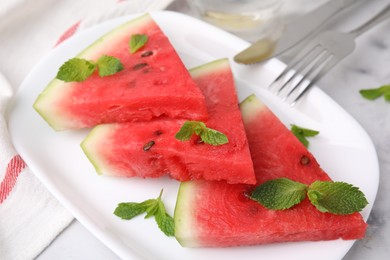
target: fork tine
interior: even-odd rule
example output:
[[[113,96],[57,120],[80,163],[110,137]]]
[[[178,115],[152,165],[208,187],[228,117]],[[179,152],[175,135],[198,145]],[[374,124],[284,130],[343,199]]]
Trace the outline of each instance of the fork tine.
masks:
[[[315,70],[317,67],[321,65],[323,61],[327,59],[328,55],[327,51],[321,48],[318,48],[319,51],[315,52],[316,56],[314,57],[310,57],[314,55],[312,55],[308,57],[309,61],[304,64],[301,68],[297,69],[296,73],[293,78],[292,77],[289,81],[291,82],[286,82],[286,85],[291,83],[295,78],[298,82],[292,85],[292,86],[287,93],[283,98],[284,101],[288,99],[294,91],[306,81],[306,79],[310,79],[312,74]]]
[[[317,56],[321,50],[320,46],[319,45],[315,45],[310,48],[306,48],[304,49],[296,55],[282,72],[268,87],[268,89],[271,89],[278,85],[277,91],[277,95],[288,85],[297,73],[307,66],[306,64],[310,62],[313,58]],[[290,72],[291,76],[287,77],[289,73]],[[281,83],[284,82],[283,84]]]
[[[286,99],[288,99],[293,93],[297,91],[304,81],[308,80],[312,81],[311,79],[315,77],[321,70],[333,56],[334,55],[326,50],[323,50],[323,51],[319,57],[314,62],[314,63],[306,73],[302,75],[302,77],[298,83],[293,87],[290,90],[287,94],[285,98]]]
[[[315,83],[319,80],[337,64],[340,60],[333,57],[331,57],[331,58],[327,60],[327,62],[321,69],[318,73],[310,82],[294,99],[290,104],[292,106],[294,106],[305,94],[310,88],[314,86]]]

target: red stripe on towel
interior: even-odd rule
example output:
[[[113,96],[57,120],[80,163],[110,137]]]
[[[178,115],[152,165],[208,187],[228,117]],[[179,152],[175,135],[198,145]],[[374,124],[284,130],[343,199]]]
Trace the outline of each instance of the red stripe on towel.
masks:
[[[73,35],[77,30],[80,25],[81,21],[79,21],[66,30],[58,40],[55,45],[56,46],[64,41]]]
[[[6,172],[2,181],[0,185],[0,205],[6,199],[13,189],[16,183],[18,177],[21,172],[26,166],[25,162],[23,160],[19,155],[15,155],[8,164],[7,167]]]

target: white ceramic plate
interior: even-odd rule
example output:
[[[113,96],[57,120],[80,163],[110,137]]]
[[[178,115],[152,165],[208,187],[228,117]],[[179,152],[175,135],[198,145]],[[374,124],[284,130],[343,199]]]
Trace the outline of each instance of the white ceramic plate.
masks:
[[[169,213],[173,214],[179,182],[165,178],[156,180],[126,179],[98,176],[82,151],[79,145],[89,130],[57,132],[51,129],[33,109],[32,105],[37,96],[54,76],[62,63],[75,55],[103,34],[133,17],[122,17],[96,26],[76,35],[56,48],[44,59],[35,68],[24,81],[17,95],[13,109],[10,115],[9,128],[15,147],[35,174],[71,213],[95,235],[122,258],[171,259],[254,259],[260,257],[264,259],[339,259],[343,257],[355,241],[297,242],[247,247],[208,249],[191,249],[181,247],[175,239],[166,237],[157,227],[153,219],[144,220],[142,216],[129,221],[123,221],[112,214],[118,202],[139,201],[157,197],[161,189],[164,188],[163,198]],[[319,130],[320,135],[312,139],[310,148],[320,163],[333,179],[349,182],[361,188],[370,203],[361,214],[367,219],[377,192],[379,173],[377,158],[372,142],[358,123],[333,101],[317,88],[313,88],[301,103],[293,109],[287,106],[263,89],[284,66],[280,62],[273,60],[264,65],[248,66],[237,65],[231,62],[237,82],[239,98],[242,99],[254,92],[288,125],[292,123]],[[209,25],[184,15],[170,12],[157,12],[152,15],[170,39],[188,68],[220,58],[230,57],[246,47],[248,43]]]

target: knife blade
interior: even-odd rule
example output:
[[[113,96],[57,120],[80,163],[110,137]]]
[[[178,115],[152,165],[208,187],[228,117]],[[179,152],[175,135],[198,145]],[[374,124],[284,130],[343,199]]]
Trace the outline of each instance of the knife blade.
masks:
[[[312,11],[295,20],[289,24],[283,34],[277,41],[270,38],[264,38],[257,41],[250,46],[239,53],[234,58],[235,62],[243,64],[251,64],[264,61],[276,56],[280,55],[317,32],[319,32],[322,25],[331,18],[346,8],[357,2],[356,0],[331,0]]]

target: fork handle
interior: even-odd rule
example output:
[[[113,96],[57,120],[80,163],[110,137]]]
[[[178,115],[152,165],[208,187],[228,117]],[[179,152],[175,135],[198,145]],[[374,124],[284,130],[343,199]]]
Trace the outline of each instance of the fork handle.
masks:
[[[352,34],[356,37],[357,37],[365,32],[369,30],[378,24],[382,22],[390,17],[390,4],[389,4],[380,12],[368,21],[362,25],[355,29],[350,32]]]

